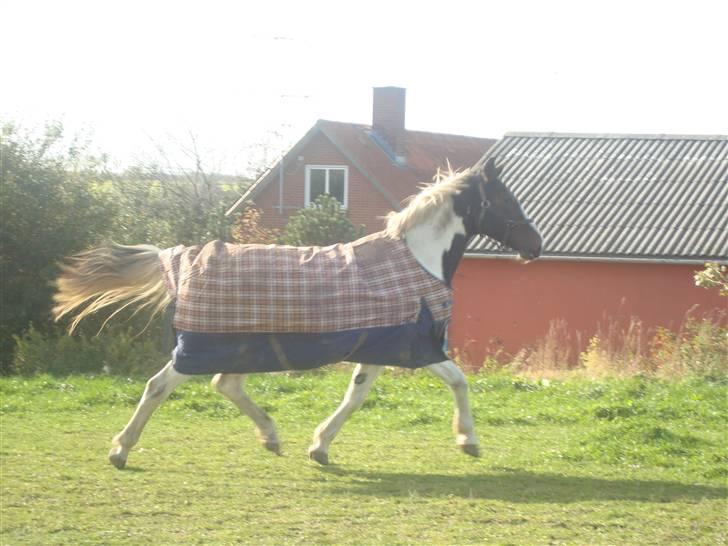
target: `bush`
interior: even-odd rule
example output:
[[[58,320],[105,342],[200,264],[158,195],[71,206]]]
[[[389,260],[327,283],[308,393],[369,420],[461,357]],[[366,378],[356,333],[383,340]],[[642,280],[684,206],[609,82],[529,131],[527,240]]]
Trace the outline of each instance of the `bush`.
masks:
[[[15,337],[16,347],[13,364],[15,372],[25,375],[44,373],[56,375],[66,375],[74,373],[91,374],[108,374],[128,376],[150,376],[158,371],[169,358],[159,347],[159,343],[149,339],[140,339],[128,331],[105,332],[103,336],[82,335],[70,337],[59,331],[43,333],[31,326],[23,335]]]
[[[342,209],[338,200],[326,193],[318,196],[311,207],[302,209],[291,217],[280,239],[281,244],[300,246],[325,246],[337,243],[354,241],[364,233],[364,225],[357,231]]]
[[[0,217],[2,221],[0,232],[0,330],[0,372],[8,373],[13,350],[13,337],[26,329],[31,322],[43,329],[50,327],[51,287],[50,282],[57,274],[57,262],[65,256],[83,249],[101,238],[107,231],[114,208],[113,204],[103,196],[94,193],[93,186],[99,175],[99,164],[94,158],[83,156],[83,150],[74,142],[69,144],[64,140],[62,127],[58,124],[48,126],[44,137],[32,138],[10,125],[3,126],[0,142]]]

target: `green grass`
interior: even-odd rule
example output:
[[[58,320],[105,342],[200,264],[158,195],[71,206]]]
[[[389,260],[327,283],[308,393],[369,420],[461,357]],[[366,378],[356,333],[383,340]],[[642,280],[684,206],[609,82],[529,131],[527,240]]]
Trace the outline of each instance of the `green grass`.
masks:
[[[354,415],[331,447],[332,466],[322,468],[306,459],[313,428],[338,405],[349,378],[346,369],[305,374],[250,377],[247,391],[276,419],[285,454],[279,458],[257,445],[251,423],[200,380],[181,386],[151,420],[125,471],[118,471],[105,461],[111,436],[124,427],[143,389],[144,381],[104,377],[0,378],[2,502],[0,543],[5,544],[515,544],[725,544],[728,459],[725,425],[728,411],[726,383],[695,379],[667,382],[649,379],[533,381],[506,375],[470,375],[471,397],[484,455],[474,460],[456,450],[450,430],[452,399],[443,385],[428,373],[385,373],[377,382],[363,410]]]

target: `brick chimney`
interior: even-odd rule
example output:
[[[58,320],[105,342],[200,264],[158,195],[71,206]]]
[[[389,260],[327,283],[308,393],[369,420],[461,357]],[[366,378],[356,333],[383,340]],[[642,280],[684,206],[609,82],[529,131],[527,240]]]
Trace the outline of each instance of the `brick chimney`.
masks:
[[[393,155],[396,162],[402,164],[406,164],[405,127],[405,107],[406,89],[398,87],[374,87],[373,92],[373,117],[372,126],[377,138],[384,140],[385,144],[390,148],[389,152]]]

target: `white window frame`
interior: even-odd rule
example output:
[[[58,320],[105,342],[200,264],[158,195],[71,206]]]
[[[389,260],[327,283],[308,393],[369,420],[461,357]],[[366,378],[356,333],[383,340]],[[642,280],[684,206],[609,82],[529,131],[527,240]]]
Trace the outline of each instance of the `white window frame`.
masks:
[[[344,171],[344,191],[342,209],[348,209],[348,165],[306,165],[305,176],[305,206],[308,207],[312,205],[310,190],[310,174],[312,169],[320,169],[325,170],[326,174],[325,183],[325,192],[329,194],[329,173],[332,169]]]

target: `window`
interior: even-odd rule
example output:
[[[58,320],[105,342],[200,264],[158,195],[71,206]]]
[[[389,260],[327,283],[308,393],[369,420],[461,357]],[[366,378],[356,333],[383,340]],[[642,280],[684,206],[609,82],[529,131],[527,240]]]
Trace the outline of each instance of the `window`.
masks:
[[[309,206],[320,194],[327,193],[336,198],[341,204],[342,208],[347,208],[348,200],[347,192],[348,188],[348,167],[344,166],[323,166],[307,165],[306,171],[305,205]]]

